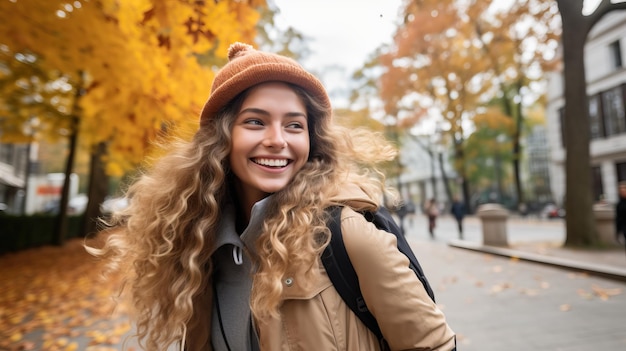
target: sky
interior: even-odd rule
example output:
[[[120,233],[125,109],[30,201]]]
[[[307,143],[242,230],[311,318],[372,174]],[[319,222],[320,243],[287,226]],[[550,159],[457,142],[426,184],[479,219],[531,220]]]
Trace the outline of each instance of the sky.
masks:
[[[281,13],[274,19],[279,28],[293,27],[311,40],[311,55],[301,63],[308,69],[315,71],[326,87],[335,107],[346,107],[350,74],[364,64],[370,54],[383,43],[391,43],[398,19],[398,12],[403,0],[272,0]],[[584,0],[584,12],[592,12],[601,0]]]
[[[292,27],[311,39],[311,55],[301,63],[308,69],[317,72],[333,100],[333,104],[337,107],[347,103],[342,93],[348,89],[348,80],[351,73],[361,67],[376,48],[384,43],[391,43],[396,26],[401,0],[272,0],[281,12],[275,19],[278,26],[282,28]]]
[[[401,0],[272,0],[281,11],[276,20],[280,27],[292,26],[308,37],[312,39],[312,48],[313,54],[310,60],[303,62],[313,68],[319,68],[336,64],[352,69],[358,69],[372,51],[382,43],[391,42],[398,16]],[[584,0],[584,12],[592,11],[601,0]]]

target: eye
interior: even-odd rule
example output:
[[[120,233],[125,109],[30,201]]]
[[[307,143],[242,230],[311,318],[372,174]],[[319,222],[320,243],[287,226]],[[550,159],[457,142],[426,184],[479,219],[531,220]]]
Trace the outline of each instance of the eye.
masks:
[[[254,118],[250,118],[243,121],[243,124],[256,126],[260,126],[264,125],[263,121],[259,119]]]
[[[286,125],[286,127],[289,129],[304,129],[304,125],[302,123],[298,122],[291,122]]]

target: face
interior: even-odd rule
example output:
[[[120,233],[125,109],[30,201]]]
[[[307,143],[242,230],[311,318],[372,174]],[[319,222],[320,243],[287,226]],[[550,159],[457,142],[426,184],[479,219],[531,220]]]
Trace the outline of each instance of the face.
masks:
[[[619,188],[619,193],[621,197],[626,198],[626,186],[624,185],[620,185]]]
[[[294,177],[307,161],[310,148],[307,118],[305,105],[292,89],[287,84],[271,82],[259,85],[253,88],[243,102],[233,125],[230,158],[229,158],[231,169],[236,177],[235,182],[239,195],[244,197],[244,201],[255,202],[267,196],[284,188]]]

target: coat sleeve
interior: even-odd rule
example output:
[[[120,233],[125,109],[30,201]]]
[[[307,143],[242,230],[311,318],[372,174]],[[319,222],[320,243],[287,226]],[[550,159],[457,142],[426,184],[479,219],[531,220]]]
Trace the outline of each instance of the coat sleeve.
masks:
[[[416,275],[409,267],[409,259],[398,250],[396,238],[393,234],[379,230],[361,215],[346,207],[342,214],[342,231],[347,252],[358,276],[361,290],[367,306],[376,319],[384,336],[392,350],[452,350],[454,346],[454,333],[447,324],[444,314],[430,298]]]

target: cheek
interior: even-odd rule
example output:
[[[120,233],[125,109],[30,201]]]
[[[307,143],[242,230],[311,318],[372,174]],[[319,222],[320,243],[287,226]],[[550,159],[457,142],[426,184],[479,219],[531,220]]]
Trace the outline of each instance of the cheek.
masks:
[[[311,151],[311,147],[310,142],[308,138],[304,138],[299,144],[298,142],[298,147],[297,151],[300,157],[304,159],[305,163],[308,159]]]
[[[236,168],[238,164],[240,164],[247,159],[247,150],[246,145],[240,140],[236,143],[231,142],[228,158],[231,169]]]

